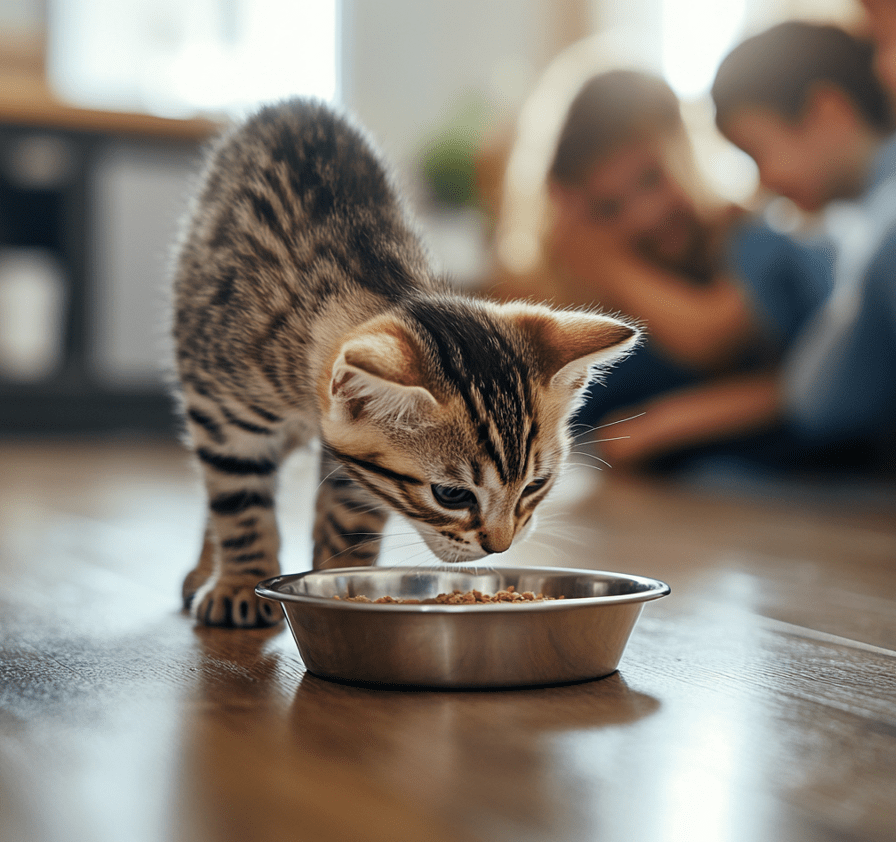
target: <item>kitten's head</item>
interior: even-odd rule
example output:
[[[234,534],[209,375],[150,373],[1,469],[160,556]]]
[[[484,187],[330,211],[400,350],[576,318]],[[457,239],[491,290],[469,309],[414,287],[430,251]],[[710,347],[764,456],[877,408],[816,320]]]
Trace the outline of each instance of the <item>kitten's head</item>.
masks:
[[[470,561],[505,551],[530,526],[534,511],[551,489],[565,463],[571,444],[569,421],[590,381],[637,345],[639,330],[617,319],[578,311],[558,311],[528,303],[497,304],[448,297],[414,301],[364,324],[344,338],[319,383],[323,439],[341,461],[348,475],[414,524],[434,554],[446,562]]]

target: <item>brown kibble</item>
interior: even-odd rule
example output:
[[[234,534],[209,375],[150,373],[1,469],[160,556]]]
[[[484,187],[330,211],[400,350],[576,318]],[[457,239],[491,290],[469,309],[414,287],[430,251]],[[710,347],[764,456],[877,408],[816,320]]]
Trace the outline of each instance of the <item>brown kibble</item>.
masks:
[[[438,604],[461,605],[507,603],[515,604],[529,602],[552,601],[556,599],[564,599],[564,596],[552,597],[530,591],[520,593],[516,592],[515,587],[511,585],[507,589],[498,591],[493,595],[485,594],[477,590],[462,592],[456,589],[450,593],[442,593],[435,597],[421,600],[396,598],[388,595],[372,600],[363,595],[342,597],[335,596],[334,599],[361,603],[384,604]]]

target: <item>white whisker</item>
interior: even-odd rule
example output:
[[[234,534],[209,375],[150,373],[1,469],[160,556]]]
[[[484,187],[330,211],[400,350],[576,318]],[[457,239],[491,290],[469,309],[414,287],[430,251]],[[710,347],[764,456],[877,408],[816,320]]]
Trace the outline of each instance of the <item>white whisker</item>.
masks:
[[[406,537],[419,534],[413,531],[396,533],[388,532],[390,533],[374,532],[355,532],[347,533],[345,534],[358,535],[367,535],[374,536],[379,535],[384,538]]]
[[[368,548],[382,540],[382,536],[372,538],[357,544],[351,545],[331,556],[330,560],[338,558],[343,555],[360,549],[364,549]],[[419,542],[415,541],[396,547],[389,547],[390,550],[399,550],[414,546]],[[375,535],[377,533],[366,533]],[[408,534],[416,534],[414,533],[405,533]]]
[[[586,546],[593,536],[587,536],[584,534],[578,536],[572,535],[568,531],[559,531],[545,530],[541,533],[543,537],[549,537],[558,542],[566,543],[581,547]],[[557,530],[561,529],[559,524],[556,527]]]
[[[626,422],[641,417],[646,414],[646,410],[636,414],[625,418],[610,422],[593,427],[592,430],[602,429],[607,427]]]
[[[341,466],[338,466],[331,471],[331,472],[321,479],[318,485],[315,490],[317,492],[320,488],[327,480],[341,469]]]
[[[420,545],[424,540],[417,535],[417,540],[408,541],[402,544],[391,546],[387,546],[386,549],[390,551],[398,551],[406,549]]]
[[[612,465],[604,459],[594,454],[589,453],[582,451],[571,451],[571,455],[582,456],[599,461],[608,467],[612,468]],[[588,463],[575,463],[580,465]]]
[[[632,437],[627,435],[625,436],[621,436],[584,441],[577,442],[577,444],[584,445],[588,445],[620,440],[630,439]]]
[[[433,565],[433,562],[438,563],[438,560],[427,546],[424,546],[423,549],[406,559],[407,567],[416,568],[423,566],[425,564]],[[421,561],[410,564],[416,559],[421,556],[424,558]],[[431,555],[432,559],[427,560],[426,556],[427,552]]]
[[[363,503],[358,505],[346,506],[341,507],[343,510],[354,514],[387,514],[383,507],[373,504],[364,505]]]
[[[589,463],[582,462],[582,463],[577,462],[573,463],[578,467],[582,468],[586,468],[602,472],[603,470],[602,468],[596,465]]]
[[[373,545],[377,543],[380,539],[374,538],[349,546],[329,557],[330,561],[337,559],[341,556],[355,551],[368,549]]]

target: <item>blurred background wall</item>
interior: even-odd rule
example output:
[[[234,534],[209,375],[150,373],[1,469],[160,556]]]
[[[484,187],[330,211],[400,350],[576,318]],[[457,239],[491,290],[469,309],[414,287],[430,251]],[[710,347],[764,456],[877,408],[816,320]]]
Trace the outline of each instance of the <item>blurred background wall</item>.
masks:
[[[742,201],[756,188],[752,165],[717,138],[706,94],[718,61],[738,39],[784,18],[799,17],[857,24],[860,10],[856,0],[444,0],[191,0],[0,0],[0,436],[131,430],[172,432],[165,386],[167,351],[166,286],[170,251],[203,145],[221,121],[242,115],[260,101],[295,94],[315,95],[344,106],[365,122],[393,165],[420,218],[435,259],[462,287],[483,285],[495,260],[495,221],[507,160],[522,118],[529,114],[544,76],[580,62],[635,64],[662,73],[683,99],[701,160],[719,190]]]

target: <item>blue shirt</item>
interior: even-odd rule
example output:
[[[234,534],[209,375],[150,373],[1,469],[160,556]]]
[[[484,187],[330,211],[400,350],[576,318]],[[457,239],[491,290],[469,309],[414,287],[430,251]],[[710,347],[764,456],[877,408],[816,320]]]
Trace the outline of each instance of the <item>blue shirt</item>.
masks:
[[[896,136],[883,144],[875,159],[865,195],[842,216],[835,237],[834,289],[828,301],[802,332],[784,366],[784,399],[787,413],[799,431],[815,440],[826,441],[872,435],[896,428]]]
[[[789,347],[830,295],[833,283],[832,269],[833,255],[830,243],[820,237],[812,240],[799,240],[773,229],[762,217],[748,216],[732,231],[728,245],[728,265],[750,300],[754,310],[763,325],[768,356],[776,360]]]

